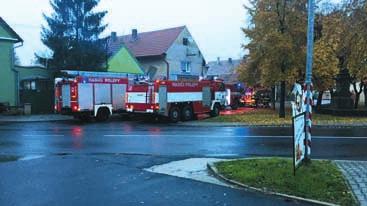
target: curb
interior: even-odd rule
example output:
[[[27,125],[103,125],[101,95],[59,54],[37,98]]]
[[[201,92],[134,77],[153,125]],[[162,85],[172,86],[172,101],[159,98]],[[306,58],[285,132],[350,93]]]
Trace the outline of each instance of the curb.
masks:
[[[211,122],[201,122],[195,121],[197,122],[187,123],[180,123],[178,124],[182,126],[199,127],[246,127],[257,128],[255,127],[264,128],[288,128],[292,126],[291,124],[277,125],[257,125],[249,124],[238,122]],[[329,125],[322,124],[318,125],[313,125],[313,128],[367,128],[367,124],[358,124],[352,125],[354,124],[349,124]]]
[[[59,119],[61,120],[20,120],[8,121],[4,121],[0,120],[0,123],[32,123],[47,122],[56,122],[69,121],[73,119],[61,119],[63,120]]]
[[[72,118],[70,119],[42,119],[26,120],[0,120],[0,123],[28,123],[45,122],[53,122],[70,121],[74,119]]]
[[[63,115],[59,116],[61,117],[52,117],[49,119],[41,118],[37,118],[37,117],[33,119],[29,118],[30,119],[24,118],[21,117],[25,117],[23,116],[19,116],[20,118],[6,119],[6,116],[1,116],[0,123],[27,123],[46,122],[57,122],[76,121],[80,121],[78,120],[77,120],[71,116]],[[111,120],[113,121],[118,119],[120,117],[118,116],[111,116],[110,118],[110,122]]]
[[[296,196],[284,194],[282,193],[272,192],[267,190],[254,187],[244,184],[234,180],[229,179],[220,174],[214,164],[215,163],[208,163],[207,166],[208,170],[216,177],[221,180],[225,182],[236,186],[245,189],[251,190],[257,192],[263,193],[268,195],[272,195],[285,198],[288,199],[300,201],[315,204],[326,206],[337,206],[336,204],[320,201],[312,199],[304,198]],[[245,158],[248,159],[255,159],[253,158]]]

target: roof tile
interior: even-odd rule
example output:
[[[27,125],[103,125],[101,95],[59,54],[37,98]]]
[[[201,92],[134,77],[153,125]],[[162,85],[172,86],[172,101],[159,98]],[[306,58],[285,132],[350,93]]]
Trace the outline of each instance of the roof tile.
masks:
[[[117,37],[116,41],[110,41],[108,45],[108,51],[113,54],[117,52],[124,44],[135,57],[139,57],[156,56],[164,54],[170,47],[185,27],[185,26],[178,27],[148,32],[138,33],[138,38],[135,40],[133,39],[131,34],[123,36]]]

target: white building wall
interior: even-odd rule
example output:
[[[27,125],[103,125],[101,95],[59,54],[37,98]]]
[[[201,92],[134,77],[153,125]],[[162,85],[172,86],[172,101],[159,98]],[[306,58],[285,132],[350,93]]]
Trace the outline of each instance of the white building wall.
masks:
[[[186,27],[178,37],[169,49],[168,48],[166,59],[170,65],[170,79],[175,79],[179,75],[188,75],[200,77],[203,73],[203,69],[205,69],[202,64],[204,59],[199,48],[197,44],[190,33]],[[181,71],[181,61],[187,61],[191,62],[191,71],[186,73]],[[183,39],[188,37],[189,41],[187,46],[183,44]]]
[[[167,73],[167,66],[163,59],[158,59],[158,58],[156,59],[151,59],[139,60],[141,66],[143,67],[144,73],[145,75],[149,70],[149,69],[153,68],[153,67],[157,69],[157,71],[153,78],[156,79],[159,77],[165,77]]]
[[[197,44],[190,33],[187,28],[185,28],[171,46],[168,50],[166,54],[166,60],[168,61],[169,65],[170,80],[177,80],[179,75],[189,76],[193,76],[198,79],[201,76],[206,73],[206,67],[202,65],[204,60],[199,48]],[[153,78],[156,79],[167,76],[167,65],[163,58],[156,57],[154,58],[137,59],[143,68],[146,75],[152,67],[157,68],[157,71]],[[186,61],[191,62],[191,72],[182,72],[181,67],[181,61]],[[187,38],[190,40],[187,46],[183,44],[183,38]]]

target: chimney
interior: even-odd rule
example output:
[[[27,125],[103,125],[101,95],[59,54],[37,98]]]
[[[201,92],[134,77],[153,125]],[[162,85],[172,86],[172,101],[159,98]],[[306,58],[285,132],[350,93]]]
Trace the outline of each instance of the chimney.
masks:
[[[115,32],[111,32],[111,37],[110,37],[112,41],[116,41],[117,39],[117,33]]]
[[[220,65],[221,64],[220,59],[220,57],[217,57],[217,64]]]
[[[137,40],[138,38],[138,30],[136,29],[132,29],[132,38],[133,40]]]
[[[232,58],[228,58],[228,63],[230,64],[234,63],[233,62]]]

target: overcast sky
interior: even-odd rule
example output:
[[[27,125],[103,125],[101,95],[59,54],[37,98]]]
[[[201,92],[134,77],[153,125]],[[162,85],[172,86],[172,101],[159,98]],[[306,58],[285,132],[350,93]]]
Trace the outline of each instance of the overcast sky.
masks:
[[[177,26],[186,25],[194,37],[208,62],[219,57],[226,59],[230,57],[235,58],[240,58],[243,54],[241,47],[245,40],[240,28],[245,26],[246,13],[242,6],[248,0],[102,0],[97,10],[107,10],[108,14],[104,20],[109,26],[104,35],[108,35],[112,31],[116,31],[119,35],[130,34],[132,28],[137,28],[139,32],[155,30],[173,27]],[[42,13],[50,14],[51,10],[48,0],[0,0],[2,6],[0,8],[0,15],[24,40],[24,46],[17,49],[17,53],[20,58],[23,65],[31,65],[35,52],[42,53],[46,51],[40,40],[40,27],[44,22]]]

